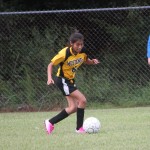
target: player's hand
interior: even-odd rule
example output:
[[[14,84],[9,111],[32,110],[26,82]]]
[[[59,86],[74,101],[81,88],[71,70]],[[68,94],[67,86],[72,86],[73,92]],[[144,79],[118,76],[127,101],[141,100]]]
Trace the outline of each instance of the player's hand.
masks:
[[[47,84],[47,85],[54,84],[54,80],[52,79],[48,79]]]
[[[98,59],[93,59],[92,58],[93,64],[99,64],[100,63]]]

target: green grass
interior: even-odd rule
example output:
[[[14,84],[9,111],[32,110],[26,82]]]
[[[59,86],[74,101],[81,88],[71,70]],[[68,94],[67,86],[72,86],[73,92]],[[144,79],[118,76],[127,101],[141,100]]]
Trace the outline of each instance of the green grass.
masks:
[[[0,113],[0,149],[3,150],[78,150],[76,149],[83,150],[150,150],[150,107],[139,107],[137,108],[127,108],[109,109],[105,109],[85,110],[85,118],[92,116],[97,117],[101,121],[102,127],[99,133],[95,134],[85,134],[83,135],[75,133],[76,118],[75,114],[69,117],[61,122],[55,126],[55,130],[51,135],[47,135],[43,126],[43,120],[51,117],[58,112],[45,112],[23,113]]]

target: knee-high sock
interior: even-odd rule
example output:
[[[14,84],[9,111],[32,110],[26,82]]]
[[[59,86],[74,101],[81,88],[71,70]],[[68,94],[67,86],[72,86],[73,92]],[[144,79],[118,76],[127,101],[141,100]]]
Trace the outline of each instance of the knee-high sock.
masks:
[[[77,125],[76,129],[79,130],[79,128],[83,126],[84,114],[84,108],[77,108]]]
[[[59,122],[69,116],[69,115],[66,111],[65,109],[63,110],[58,114],[49,120],[50,123],[55,124]]]

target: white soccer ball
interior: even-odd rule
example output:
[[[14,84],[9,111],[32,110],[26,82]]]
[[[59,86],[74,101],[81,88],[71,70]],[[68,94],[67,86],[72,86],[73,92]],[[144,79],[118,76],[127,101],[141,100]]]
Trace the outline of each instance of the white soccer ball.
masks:
[[[100,121],[96,118],[94,117],[90,117],[86,119],[83,124],[83,129],[84,129],[86,133],[91,133],[89,134],[93,133],[96,133],[100,131],[101,125]]]

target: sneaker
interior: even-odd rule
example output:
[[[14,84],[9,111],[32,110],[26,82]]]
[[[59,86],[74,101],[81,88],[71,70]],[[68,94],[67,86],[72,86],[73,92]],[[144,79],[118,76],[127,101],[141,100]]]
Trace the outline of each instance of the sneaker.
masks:
[[[54,129],[54,125],[53,125],[48,121],[50,120],[45,120],[44,122],[46,130],[48,134],[51,134]]]
[[[84,129],[83,128],[82,126],[79,130],[76,130],[76,133],[86,133]]]

